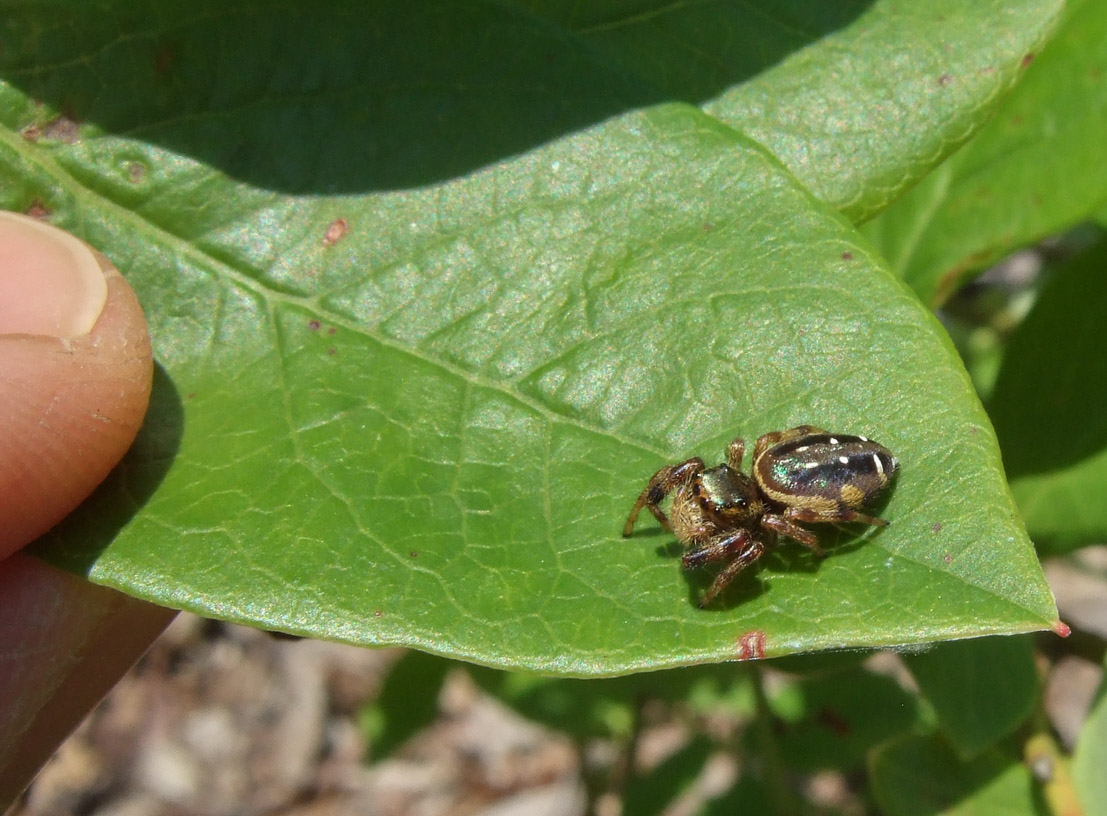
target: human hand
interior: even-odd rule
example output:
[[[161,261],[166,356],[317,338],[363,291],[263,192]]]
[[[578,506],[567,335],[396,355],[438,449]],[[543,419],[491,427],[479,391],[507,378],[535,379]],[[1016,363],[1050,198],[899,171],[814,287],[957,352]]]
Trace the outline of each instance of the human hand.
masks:
[[[145,320],[133,291],[107,260],[70,235],[29,217],[0,212],[0,813],[18,795],[57,746],[172,619],[172,612],[65,573],[17,551],[50,529],[89,495],[121,458],[135,437],[149,401],[153,364]]]

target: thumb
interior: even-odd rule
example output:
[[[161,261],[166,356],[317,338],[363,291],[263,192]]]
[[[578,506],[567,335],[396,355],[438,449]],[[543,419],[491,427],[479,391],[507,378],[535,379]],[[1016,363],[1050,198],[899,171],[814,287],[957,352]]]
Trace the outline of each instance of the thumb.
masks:
[[[0,560],[47,531],[78,505],[104,479],[133,441],[148,406],[152,377],[152,353],[145,320],[135,294],[108,260],[68,233],[26,216],[0,211],[0,520]]]

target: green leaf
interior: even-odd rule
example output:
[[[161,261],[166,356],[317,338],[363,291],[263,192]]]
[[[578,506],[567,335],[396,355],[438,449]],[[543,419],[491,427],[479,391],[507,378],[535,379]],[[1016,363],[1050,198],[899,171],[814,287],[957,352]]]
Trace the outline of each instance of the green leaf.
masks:
[[[712,748],[711,742],[705,736],[697,736],[649,772],[635,777],[629,783],[622,811],[625,816],[645,816],[663,812],[664,806],[670,804],[696,780],[710,756]]]
[[[1072,759],[1072,772],[1073,782],[1086,814],[1107,812],[1107,778],[1104,773],[1107,763],[1107,675],[1105,675],[1092,708],[1079,735]]]
[[[573,678],[550,678],[515,672],[507,672],[475,667],[470,670],[473,677],[483,690],[496,697],[526,718],[567,733],[582,743],[591,738],[615,738],[625,740],[631,738],[635,722],[637,703],[648,694],[669,697],[668,692],[683,671],[671,671],[595,680],[584,680]],[[682,690],[685,684],[677,682],[676,687]],[[690,671],[701,671],[700,666]]]
[[[942,730],[956,752],[963,759],[971,758],[1013,730],[1030,715],[1038,698],[1039,686],[1034,658],[1034,644],[1029,637],[984,638],[943,643],[925,652],[904,656],[923,694],[935,708]]]
[[[990,426],[941,327],[836,213],[817,201],[756,144],[690,105],[650,104],[582,129],[579,124],[639,103],[644,91],[566,33],[491,5],[443,4],[431,15],[403,3],[333,14],[162,4],[153,20],[119,2],[84,30],[42,10],[22,28],[35,50],[5,44],[0,173],[4,205],[24,209],[34,202],[116,260],[138,291],[148,313],[161,372],[149,423],[131,455],[96,497],[40,546],[41,556],[141,597],[229,620],[367,645],[401,644],[484,663],[566,675],[607,675],[693,663],[1039,629],[1055,622],[1053,601],[1007,492]],[[644,521],[630,541],[619,534],[634,497],[659,465],[697,453],[715,461],[734,435],[753,436],[806,421],[879,439],[899,456],[903,470],[882,512],[892,527],[825,535],[832,556],[821,563],[795,545],[767,557],[707,612],[691,602],[710,575],[684,576],[669,536]],[[31,97],[74,110],[81,123],[62,129]],[[97,94],[102,77],[115,77],[134,93]]]
[[[702,812],[703,816],[732,816],[739,813],[770,814],[781,812],[777,809],[780,803],[776,801],[770,788],[759,776],[743,773],[734,787],[720,798],[709,800],[705,803]]]
[[[1107,294],[1101,280],[1107,257],[1107,241],[1102,240],[1061,268],[1043,288],[1033,308],[1009,340],[989,406],[1004,455],[1004,461],[1020,510],[1035,540],[1057,549],[1083,545],[1107,535],[1107,509],[1100,500],[1107,481],[1107,419],[1100,407],[1107,396],[1107,365],[1098,328],[1107,309]]]
[[[773,709],[784,719],[779,751],[789,767],[806,771],[832,768],[843,772],[863,768],[866,754],[873,746],[918,725],[920,721],[917,698],[905,691],[891,678],[877,675],[861,668],[815,677],[792,685],[773,699]],[[799,698],[790,702],[779,700],[780,696]]]
[[[915,3],[910,0],[809,4],[799,7],[787,0],[772,0],[752,6],[631,0],[613,3],[565,4],[542,0],[516,1],[568,28],[614,64],[671,98],[700,104],[711,115],[766,145],[811,191],[858,222],[872,215],[914,184],[986,122],[1003,95],[1023,72],[1024,62],[1040,48],[1055,25],[1063,6],[1060,0],[989,1],[970,4],[952,0]]]
[[[918,737],[910,736],[890,743],[877,751],[871,761],[870,772],[877,801],[888,816],[992,816],[996,814],[1042,816],[1041,810],[1035,806],[1034,783],[1028,770],[1016,757],[1005,751],[994,749],[967,763],[959,762],[953,751],[937,737]]]
[[[418,651],[407,651],[389,670],[380,693],[372,703],[360,712],[359,724],[368,741],[373,760],[378,761],[389,755],[419,731],[432,723],[439,713],[439,696],[448,671],[456,663]]]
[[[1107,6],[1101,3],[1078,0],[1069,3],[1059,31],[1040,56],[1035,57],[1023,80],[1002,106],[992,121],[967,145],[912,191],[864,229],[925,302],[941,304],[969,272],[980,269],[1013,250],[1064,230],[1107,205],[1107,164],[1102,161],[1103,134],[1107,129],[1107,90],[1101,78],[1107,67]]]
[[[755,701],[749,672],[738,670],[728,665],[700,665],[674,670],[651,672],[602,679],[550,678],[516,672],[507,672],[477,667],[470,667],[471,676],[482,688],[527,718],[568,733],[581,742],[594,738],[631,739],[639,708],[647,701],[658,700],[683,706],[703,716],[727,713],[737,719],[749,719],[753,713]]]

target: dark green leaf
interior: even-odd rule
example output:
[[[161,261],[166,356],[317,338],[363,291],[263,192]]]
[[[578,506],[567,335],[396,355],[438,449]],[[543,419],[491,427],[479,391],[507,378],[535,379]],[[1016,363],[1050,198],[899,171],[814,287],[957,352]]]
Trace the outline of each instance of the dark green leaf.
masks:
[[[904,656],[923,693],[935,708],[942,730],[960,758],[971,758],[1009,733],[1029,716],[1038,698],[1039,686],[1034,658],[1034,644],[1030,637],[1007,637],[1003,638],[983,638],[942,643],[927,651]]]
[[[707,801],[702,816],[733,816],[737,814],[774,814],[774,798],[761,778],[751,773],[743,773],[734,787],[720,798]]]
[[[441,688],[452,662],[436,656],[409,650],[389,671],[380,693],[370,706],[361,712],[360,723],[369,744],[369,749],[374,761],[388,756],[417,732],[432,723],[439,711],[439,699]]]
[[[1038,629],[1055,622],[1053,602],[1007,491],[990,426],[942,329],[904,286],[885,272],[844,220],[817,201],[756,144],[690,105],[641,103],[651,95],[567,33],[495,6],[382,4],[371,18],[356,4],[297,14],[294,7],[159,5],[154,19],[120,2],[99,7],[86,29],[41,8],[2,53],[0,170],[6,207],[41,206],[114,259],[141,294],[163,370],[150,421],[130,458],[93,500],[39,548],[43,557],[145,598],[230,620],[363,644],[403,644],[479,662],[568,675],[606,675],[692,663]],[[631,502],[658,465],[694,454],[720,459],[727,441],[803,422],[878,438],[900,456],[902,475],[882,512],[893,526],[826,536],[832,557],[821,563],[797,546],[767,557],[708,612],[692,603],[708,575],[683,576],[669,537],[645,521],[630,541],[618,535]],[[79,117],[67,130],[33,96]],[[105,76],[125,91],[99,93]]]
[[[506,672],[474,667],[471,671],[473,677],[484,690],[495,696],[527,718],[567,733],[582,742],[590,738],[609,738],[630,739],[635,723],[637,706],[647,697],[647,683],[650,693],[665,694],[668,678],[677,677],[683,672],[675,671],[597,680],[550,678],[513,672]]]
[[[1107,484],[1107,415],[1100,409],[1107,396],[1107,357],[1103,353],[1100,325],[1107,310],[1107,287],[1103,287],[1103,271],[1107,261],[1107,241],[1102,241],[1060,269],[1044,287],[1031,312],[1010,339],[988,407],[1004,452],[1004,463],[1023,516],[1035,540],[1055,546],[1078,546],[1107,536],[1107,508],[1100,499]]]
[[[1107,164],[1102,159],[1103,134],[1107,131],[1107,86],[1101,79],[1107,68],[1107,4],[1087,0],[1070,2],[1057,35],[1027,70],[1025,78],[986,127],[965,147],[865,229],[896,268],[927,303],[942,303],[969,271],[980,269],[1014,249],[1061,231],[1088,218],[1107,203]]]
[[[996,816],[1045,816],[1036,801],[1033,781],[1028,770],[1013,754],[997,749],[990,750],[971,762],[962,763],[945,743],[938,737],[905,737],[881,748],[872,756],[870,772],[877,799],[887,816]]]
[[[711,752],[712,744],[704,737],[700,736],[694,739],[646,774],[635,776],[630,782],[624,802],[622,813],[626,816],[644,816],[661,813],[682,792],[688,788],[702,772]]]
[[[475,681],[485,690],[526,717],[570,734],[581,741],[591,738],[629,738],[635,725],[638,709],[648,702],[658,700],[671,704],[685,704],[689,710],[705,716],[727,713],[736,718],[747,718],[753,713],[754,701],[749,672],[727,665],[704,665],[611,678],[588,680],[546,677],[474,667],[469,670]]]
[[[873,746],[918,725],[920,720],[917,699],[905,691],[892,679],[858,668],[796,683],[783,694],[797,698],[789,704],[774,699],[774,708],[782,717],[781,754],[788,767],[808,771],[833,768],[844,772],[863,767],[866,754]]]

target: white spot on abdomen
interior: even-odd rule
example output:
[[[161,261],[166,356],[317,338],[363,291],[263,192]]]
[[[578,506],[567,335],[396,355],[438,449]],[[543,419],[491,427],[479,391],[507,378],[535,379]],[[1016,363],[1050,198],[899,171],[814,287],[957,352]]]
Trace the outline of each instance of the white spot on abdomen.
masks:
[[[880,458],[878,454],[873,454],[873,458],[876,469],[881,476],[885,475],[884,467]]]
[[[844,465],[848,465],[849,463],[849,458],[846,456],[841,456],[837,458],[839,462]]]

